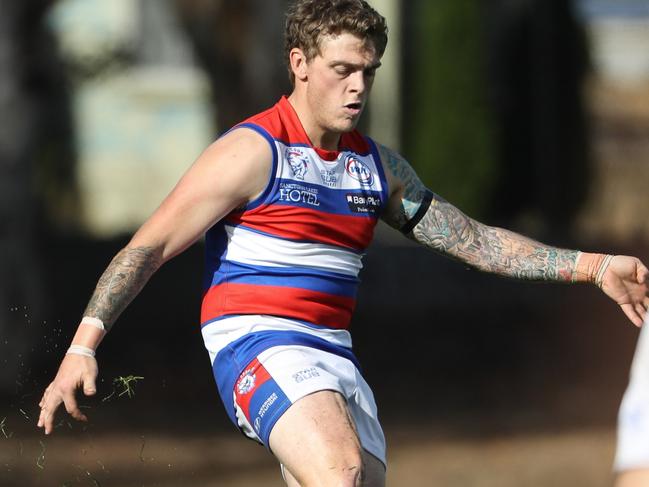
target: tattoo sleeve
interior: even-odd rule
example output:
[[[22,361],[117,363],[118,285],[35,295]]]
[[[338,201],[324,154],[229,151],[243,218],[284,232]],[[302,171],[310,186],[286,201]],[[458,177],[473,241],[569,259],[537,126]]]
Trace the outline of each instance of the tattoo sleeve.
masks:
[[[115,256],[100,278],[84,313],[85,316],[97,317],[103,321],[108,331],[117,318],[144,286],[151,276],[161,266],[162,260],[158,250],[148,247],[138,247],[134,248],[126,247]]]
[[[466,216],[459,210],[437,196],[422,219],[414,228],[409,237],[425,246],[459,260],[479,270],[513,278],[529,280],[563,281],[571,282],[579,251],[561,249],[542,244],[510,231],[482,224]]]
[[[529,280],[571,281],[575,269],[578,251],[561,249],[543,244],[507,230],[485,225],[470,218],[442,198],[432,193],[423,185],[410,165],[399,155],[385,147],[381,147],[381,155],[388,169],[395,180],[399,182],[399,187],[391,197],[384,219],[389,225],[401,229],[413,218],[428,195],[432,195],[432,201],[421,219],[407,235],[411,239],[431,249],[453,258],[481,271],[492,273],[507,277]]]

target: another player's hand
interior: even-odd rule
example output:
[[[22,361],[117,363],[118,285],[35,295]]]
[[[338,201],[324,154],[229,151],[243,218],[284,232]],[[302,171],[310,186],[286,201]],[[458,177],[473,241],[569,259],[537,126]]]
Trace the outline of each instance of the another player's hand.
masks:
[[[611,261],[602,278],[601,289],[620,306],[628,318],[639,328],[642,324],[649,306],[649,270],[638,258],[628,256],[616,255]]]
[[[46,389],[39,404],[41,410],[37,426],[45,429],[45,434],[52,433],[55,414],[62,402],[67,412],[75,419],[81,421],[87,421],[87,417],[79,409],[75,396],[77,389],[82,389],[86,397],[96,394],[96,378],[98,374],[98,368],[96,358],[73,354],[66,354],[55,378]]]

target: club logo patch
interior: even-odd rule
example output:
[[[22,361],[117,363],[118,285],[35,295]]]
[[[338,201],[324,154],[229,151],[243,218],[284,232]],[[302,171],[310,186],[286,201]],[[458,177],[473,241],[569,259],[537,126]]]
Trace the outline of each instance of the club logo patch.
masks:
[[[373,174],[368,166],[354,155],[348,155],[345,162],[345,168],[348,175],[359,182],[362,186],[369,187],[373,185]]]
[[[285,150],[285,157],[288,162],[291,169],[295,178],[303,181],[308,169],[308,159],[305,155],[300,149],[290,147]]]
[[[237,384],[237,391],[239,395],[243,395],[248,393],[254,388],[256,380],[256,375],[248,370],[239,380]]]

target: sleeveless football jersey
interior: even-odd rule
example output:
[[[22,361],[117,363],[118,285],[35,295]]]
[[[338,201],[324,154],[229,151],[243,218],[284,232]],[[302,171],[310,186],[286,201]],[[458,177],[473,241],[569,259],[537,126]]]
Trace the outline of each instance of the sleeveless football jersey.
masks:
[[[233,129],[244,127],[256,131],[269,142],[273,156],[271,174],[266,188],[258,198],[244,207],[233,211],[206,233],[206,277],[201,313],[202,326],[226,318],[244,315],[267,315],[295,320],[321,327],[341,330],[348,329],[355,303],[362,255],[372,238],[375,225],[387,200],[387,184],[375,143],[356,131],[342,135],[338,151],[327,151],[313,147],[289,101],[284,96],[274,107],[243,122]]]

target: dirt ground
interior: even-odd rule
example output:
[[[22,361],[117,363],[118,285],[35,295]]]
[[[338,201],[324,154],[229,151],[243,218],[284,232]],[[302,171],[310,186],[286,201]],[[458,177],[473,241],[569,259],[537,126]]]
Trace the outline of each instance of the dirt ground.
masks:
[[[46,486],[66,486],[173,487],[189,485],[200,487],[276,487],[284,486],[277,465],[264,449],[233,433],[212,437],[114,433],[98,436],[88,434],[72,435],[63,433],[47,439],[36,436],[0,439],[0,485],[7,487]],[[402,429],[391,429],[386,432],[391,444],[389,454],[388,485],[416,487],[442,486],[449,487],[572,487],[576,486],[603,487],[611,485],[610,467],[613,455],[614,433],[611,428],[601,428],[515,436],[495,436],[487,438],[449,438],[432,431],[414,432]]]

